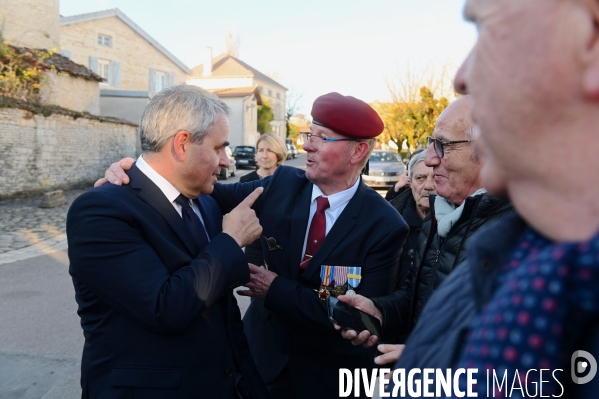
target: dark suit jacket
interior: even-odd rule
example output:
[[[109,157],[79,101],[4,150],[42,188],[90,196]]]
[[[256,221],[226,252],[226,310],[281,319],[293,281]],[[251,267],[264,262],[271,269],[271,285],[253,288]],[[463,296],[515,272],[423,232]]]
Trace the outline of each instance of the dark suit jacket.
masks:
[[[266,188],[254,205],[263,229],[263,255],[268,268],[278,274],[268,292],[265,300],[253,300],[244,318],[245,329],[255,361],[265,382],[269,383],[280,374],[281,370],[288,364],[296,398],[337,398],[339,368],[373,368],[376,350],[354,346],[343,338],[328,319],[325,301],[321,301],[313,290],[320,287],[320,266],[325,265],[362,266],[362,280],[356,292],[368,297],[388,294],[390,288],[389,283],[396,273],[402,246],[408,233],[408,227],[396,210],[380,195],[362,183],[328,234],[304,273],[300,274],[299,263],[303,256],[302,249],[308,225],[309,211],[313,184],[307,179],[303,170],[280,165],[272,177],[248,183],[231,185],[216,185],[213,195],[225,213],[229,211],[256,187],[261,185]],[[269,251],[264,237],[274,237],[281,250]]]
[[[83,351],[81,381],[84,398],[234,398],[239,372],[255,398],[268,396],[250,355],[232,288],[249,281],[249,272],[244,254],[232,238],[222,232],[222,213],[210,197],[201,195],[199,204],[211,241],[203,249],[197,246],[176,210],[156,185],[135,166],[128,173],[132,182],[126,186],[106,185],[83,194],[72,204],[67,217],[67,231],[71,274],[75,289],[85,340]]]

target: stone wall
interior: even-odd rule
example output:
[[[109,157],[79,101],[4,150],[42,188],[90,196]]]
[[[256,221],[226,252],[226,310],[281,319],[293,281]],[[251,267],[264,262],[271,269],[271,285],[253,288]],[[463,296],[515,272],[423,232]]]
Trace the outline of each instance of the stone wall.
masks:
[[[84,118],[74,119],[70,116],[54,115],[47,117],[32,114],[24,110],[9,108],[0,108],[0,199],[38,194],[57,189],[67,189],[84,186],[90,187],[104,172],[111,163],[124,157],[131,157],[135,155],[136,127],[128,124],[115,123]]]
[[[100,115],[99,84],[95,81],[89,81],[79,77],[62,74],[58,74],[52,71],[49,71],[44,74],[45,78],[40,91],[41,101],[46,104],[53,104],[76,111],[83,112],[87,112],[96,115]]]
[[[117,17],[113,16],[95,20],[79,22],[61,26],[61,49],[70,51],[72,61],[89,67],[89,57],[94,56],[104,60],[120,62],[120,86],[116,87],[101,83],[101,89],[112,89],[142,91],[149,91],[150,68],[167,73],[171,71],[174,75],[174,84],[184,84],[186,80],[186,73],[132,29]],[[112,37],[112,48],[98,44],[98,34],[106,35]]]
[[[3,35],[5,39],[12,39],[11,44],[35,48],[50,49],[58,47],[60,42],[60,31],[59,24],[60,20],[59,11],[59,0],[0,0],[0,28],[3,28]]]

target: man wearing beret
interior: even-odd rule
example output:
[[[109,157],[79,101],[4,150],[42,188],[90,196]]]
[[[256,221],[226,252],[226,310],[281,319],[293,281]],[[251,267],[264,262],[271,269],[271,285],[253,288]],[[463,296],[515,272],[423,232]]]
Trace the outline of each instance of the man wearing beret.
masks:
[[[313,124],[304,138],[304,149],[307,153],[306,170],[280,166],[272,177],[244,184],[216,185],[212,195],[225,213],[230,211],[257,187],[263,186],[265,190],[253,206],[263,228],[262,242],[265,268],[250,265],[251,280],[240,294],[252,297],[252,302],[244,318],[245,330],[259,372],[274,398],[333,398],[339,395],[339,369],[374,368],[375,351],[354,345],[339,335],[328,318],[325,298],[339,286],[342,292],[350,290],[367,297],[386,295],[397,270],[400,252],[408,232],[408,226],[394,208],[360,180],[361,172],[384,126],[379,116],[369,105],[358,99],[336,93],[330,93],[315,99],[312,110]],[[127,181],[117,162],[108,171],[106,177],[111,182]]]

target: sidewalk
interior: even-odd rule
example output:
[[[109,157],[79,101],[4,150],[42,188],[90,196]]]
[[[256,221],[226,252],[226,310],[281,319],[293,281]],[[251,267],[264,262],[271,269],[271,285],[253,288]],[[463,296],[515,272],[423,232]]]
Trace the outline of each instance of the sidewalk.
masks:
[[[65,191],[66,204],[58,207],[46,209],[38,207],[43,197],[39,196],[35,197],[0,201],[0,265],[45,254],[53,251],[66,249],[66,216],[69,208],[74,199],[87,190],[80,189]]]

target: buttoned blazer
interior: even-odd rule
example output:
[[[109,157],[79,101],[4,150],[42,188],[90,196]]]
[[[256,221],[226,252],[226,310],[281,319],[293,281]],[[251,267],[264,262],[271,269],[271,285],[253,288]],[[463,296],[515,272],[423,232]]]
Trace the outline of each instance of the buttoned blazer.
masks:
[[[242,373],[255,399],[269,396],[250,355],[232,288],[249,280],[249,272],[244,254],[233,239],[222,231],[222,213],[210,197],[201,195],[198,203],[211,241],[203,249],[197,246],[180,216],[158,187],[135,166],[128,172],[131,184],[124,186],[108,185],[89,191],[75,200],[68,213],[67,222],[70,268],[85,340],[81,368],[82,398],[235,398],[236,380]]]
[[[300,273],[299,264],[303,256],[302,251],[307,229],[313,184],[307,179],[303,170],[279,165],[272,177],[241,184],[217,185],[212,195],[218,202],[224,212],[228,212],[259,185],[266,189],[253,205],[263,227],[262,240],[264,259],[269,269],[278,275],[270,287],[265,300],[253,300],[244,318],[245,329],[257,366],[267,384],[277,377],[288,363],[296,397],[331,397],[338,394],[338,382],[339,368],[372,368],[376,350],[353,346],[343,338],[328,319],[325,301],[320,300],[315,291],[320,287],[320,265],[358,266],[362,268],[362,281],[355,292],[369,297],[387,294],[397,270],[401,250],[409,229],[399,213],[380,195],[360,182],[358,189],[336,221],[304,272]],[[270,250],[265,237],[274,239],[280,249]]]

